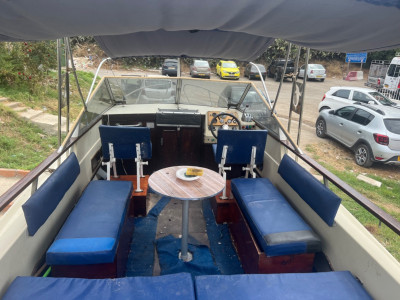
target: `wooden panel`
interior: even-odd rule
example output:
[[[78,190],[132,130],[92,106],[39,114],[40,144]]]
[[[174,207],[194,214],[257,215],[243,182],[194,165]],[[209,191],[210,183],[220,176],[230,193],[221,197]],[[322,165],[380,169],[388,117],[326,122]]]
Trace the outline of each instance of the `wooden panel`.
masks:
[[[310,253],[291,255],[276,256],[268,257],[258,245],[243,215],[235,201],[235,210],[237,210],[238,218],[237,222],[229,224],[229,227],[234,243],[237,252],[241,261],[245,273],[261,273],[265,274],[280,273],[295,273],[312,272],[315,254],[314,253]]]
[[[217,225],[218,224],[237,222],[238,218],[238,213],[236,207],[236,203],[231,192],[230,180],[227,180],[227,187],[226,194],[228,198],[224,200],[220,198],[223,194],[222,192],[216,196],[210,199],[212,208]]]

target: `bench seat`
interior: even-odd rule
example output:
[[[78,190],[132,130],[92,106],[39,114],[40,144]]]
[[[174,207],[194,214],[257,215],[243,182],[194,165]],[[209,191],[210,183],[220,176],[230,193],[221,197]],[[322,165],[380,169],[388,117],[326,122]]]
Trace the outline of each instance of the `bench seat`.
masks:
[[[47,252],[46,257],[46,261],[48,265],[83,265],[107,263],[113,263],[122,229],[133,187],[131,182],[125,181],[93,181],[87,187],[57,236],[55,240]]]
[[[301,300],[323,299],[327,300],[332,299],[351,300],[372,299],[368,293],[359,282],[353,276],[349,271],[340,271],[338,272],[310,273],[274,274],[268,274],[226,275],[220,275],[198,276],[195,280],[196,299],[199,300],[225,299],[234,300],[250,299],[254,300],[263,299],[303,299]]]
[[[297,213],[270,181],[266,178],[238,178],[231,181],[232,192],[256,239],[260,246],[267,256],[276,256],[307,253],[313,253],[321,251],[321,241],[308,225]]]
[[[17,277],[8,289],[2,300],[19,299],[27,299],[34,300],[38,299],[77,300],[90,300],[107,299],[120,300],[118,299],[149,300],[167,299],[174,300],[195,300],[194,288],[191,275],[187,273],[180,273],[176,274],[154,277],[135,277],[112,279],[87,279],[69,278]]]

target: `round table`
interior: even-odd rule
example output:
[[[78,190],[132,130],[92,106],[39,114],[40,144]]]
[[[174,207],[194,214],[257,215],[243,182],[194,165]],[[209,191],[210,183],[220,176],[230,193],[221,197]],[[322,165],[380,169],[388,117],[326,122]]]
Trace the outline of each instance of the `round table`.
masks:
[[[225,185],[224,179],[217,172],[204,168],[189,166],[175,166],[162,169],[155,172],[149,177],[148,183],[151,189],[156,193],[183,201],[182,216],[182,234],[180,258],[184,261],[191,261],[191,256],[188,252],[188,242],[187,244],[188,235],[189,201],[205,199],[216,195],[222,191]],[[203,170],[203,175],[195,180],[183,180],[177,177],[176,172],[183,168],[187,168],[189,167]]]

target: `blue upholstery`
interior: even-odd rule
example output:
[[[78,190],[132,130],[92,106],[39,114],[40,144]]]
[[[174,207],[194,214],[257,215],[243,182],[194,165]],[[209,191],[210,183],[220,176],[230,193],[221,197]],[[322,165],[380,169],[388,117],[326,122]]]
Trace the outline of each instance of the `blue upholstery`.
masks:
[[[37,277],[17,277],[8,289],[2,300],[20,299],[41,300],[98,300],[102,299],[123,300],[127,299],[140,300],[157,300],[161,299],[170,300],[193,300],[195,299],[193,282],[189,273],[178,273],[169,275],[153,277],[132,277],[113,279],[92,279]]]
[[[218,137],[217,144],[213,144],[214,157],[216,162],[220,164],[223,148],[226,144],[228,147],[226,164],[249,164],[251,159],[252,146],[257,146],[256,157],[256,164],[262,164],[263,162],[267,136],[267,130],[218,130]]]
[[[22,206],[26,221],[27,222],[29,235],[33,236],[46,221],[49,216],[50,216],[80,173],[80,167],[77,158],[73,152],[69,156],[56,170]]]
[[[287,155],[285,155],[282,160],[279,167],[278,172],[281,176],[298,194],[329,226],[333,226],[334,219],[341,203],[341,198],[340,198],[325,186]]]
[[[218,275],[200,276],[195,278],[196,300],[219,300],[223,299],[236,300],[250,299],[254,300],[277,299],[328,300],[332,299],[349,300],[373,299],[357,280],[347,271],[342,271],[338,272],[315,273],[263,274],[233,275]]]
[[[114,261],[116,251],[128,204],[133,189],[131,181],[92,181],[85,190],[76,206],[63,226],[47,253],[46,258],[47,265],[79,265],[105,263],[110,263]]]
[[[267,256],[274,256],[294,254],[311,253],[317,252],[321,250],[321,243],[319,239],[313,231],[296,212],[270,181],[265,178],[238,178],[231,181],[232,192],[254,235],[260,246]]]
[[[150,129],[146,127],[111,126],[102,125],[101,124],[99,128],[102,145],[103,156],[105,160],[109,160],[109,148],[108,144],[113,142],[114,150],[114,154],[115,158],[124,159],[131,159],[136,158],[136,144],[139,143],[141,147],[141,153],[142,159],[150,159],[152,154],[152,146],[150,136]]]

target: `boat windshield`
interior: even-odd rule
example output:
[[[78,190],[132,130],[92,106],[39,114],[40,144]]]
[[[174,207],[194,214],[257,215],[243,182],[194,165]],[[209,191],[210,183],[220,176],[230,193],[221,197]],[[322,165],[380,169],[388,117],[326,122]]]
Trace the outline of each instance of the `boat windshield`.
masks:
[[[278,135],[278,123],[272,117],[263,95],[252,83],[246,82],[237,82],[202,80],[198,80],[187,78],[172,78],[126,77],[105,77],[99,84],[88,103],[88,111],[83,114],[80,120],[79,125],[81,129],[87,126],[105,111],[115,105],[171,104],[182,105],[205,106],[212,109],[234,107],[240,111],[250,113],[252,117],[257,123]]]

